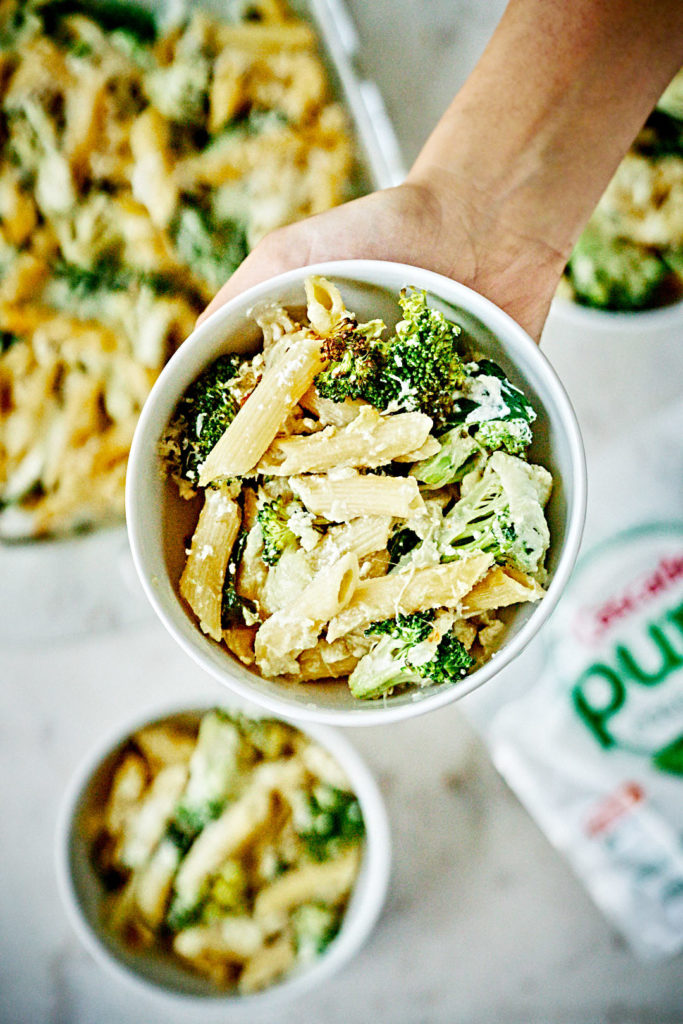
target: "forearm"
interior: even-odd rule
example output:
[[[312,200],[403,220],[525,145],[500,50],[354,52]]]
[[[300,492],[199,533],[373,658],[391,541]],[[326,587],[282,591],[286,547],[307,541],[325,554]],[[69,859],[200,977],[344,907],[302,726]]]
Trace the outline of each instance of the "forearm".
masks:
[[[620,160],[658,98],[683,61],[683,3],[679,0],[512,0],[482,58],[425,145],[408,179],[413,184],[432,189],[441,205],[443,222],[447,230],[450,203],[461,219],[464,206],[477,221],[472,229],[511,252],[526,238],[530,252],[519,256],[533,264],[532,252],[543,254],[557,274]]]

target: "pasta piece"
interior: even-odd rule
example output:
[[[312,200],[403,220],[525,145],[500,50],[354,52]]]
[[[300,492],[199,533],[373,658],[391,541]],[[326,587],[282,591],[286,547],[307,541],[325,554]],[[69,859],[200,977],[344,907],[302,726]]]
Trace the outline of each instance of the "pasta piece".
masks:
[[[238,504],[230,498],[227,486],[207,489],[204,502],[192,540],[189,555],[179,583],[180,592],[196,616],[203,631],[217,641],[222,639],[221,613],[222,609],[222,595],[227,565],[240,527],[240,512]]]
[[[322,424],[343,427],[351,423],[362,409],[367,408],[367,403],[361,400],[346,399],[342,402],[335,402],[330,399],[321,397],[313,385],[304,394],[299,402],[302,407],[315,415]]]
[[[358,558],[350,552],[341,557],[335,564],[325,567],[319,571],[293,604],[276,612],[261,626],[256,636],[255,645],[256,662],[260,669],[268,676],[297,671],[295,655],[315,645],[324,625],[345,607],[353,595],[358,579]]]
[[[303,768],[298,762],[278,762],[267,762],[254,772],[253,779],[249,787],[238,800],[230,804],[217,819],[206,826],[196,840],[183,860],[176,876],[174,885],[176,898],[181,906],[191,908],[196,904],[205,882],[217,872],[227,859],[247,845],[264,825],[270,814],[273,791],[295,786],[301,781]]]
[[[386,417],[367,405],[350,424],[338,429],[331,426],[314,435],[276,439],[267,451],[256,470],[266,475],[291,476],[303,473],[321,473],[333,468],[354,467],[375,468],[390,462],[395,458],[418,449],[424,444],[432,425],[432,419],[419,412],[402,413]]]
[[[167,122],[153,107],[149,107],[135,120],[130,133],[130,143],[134,161],[131,176],[132,193],[148,210],[153,223],[160,228],[168,225],[176,208],[178,197],[178,189],[173,178],[169,131]]]
[[[315,36],[310,26],[301,21],[288,20],[288,21],[271,25],[248,22],[232,25],[217,25],[217,38],[221,47],[233,47],[238,50],[250,51],[263,55],[267,55],[275,51],[298,48],[313,48],[315,44]]]
[[[144,865],[162,837],[187,780],[187,766],[182,764],[174,764],[160,770],[151,783],[138,807],[127,819],[125,833],[119,855],[121,863],[133,869]]]
[[[332,478],[325,476],[295,477],[290,480],[292,488],[308,510],[331,521],[342,522],[361,516],[390,516],[406,519],[425,509],[415,478],[351,474]]]
[[[331,644],[324,640],[319,640],[315,647],[302,652],[298,660],[298,670],[295,674],[291,674],[291,679],[302,682],[330,678],[340,678],[348,675],[352,672],[361,657],[350,653],[345,645],[338,642]]]
[[[518,603],[538,600],[546,593],[542,586],[529,575],[509,567],[494,566],[481,581],[477,583],[460,606],[460,614],[464,617],[480,614],[484,612]]]
[[[339,326],[343,320],[352,316],[346,309],[344,302],[338,288],[325,278],[318,275],[310,275],[304,282],[307,304],[307,315],[312,328],[323,337],[329,337]]]
[[[155,929],[161,925],[165,915],[179,859],[179,850],[173,843],[162,841],[156,848],[151,858],[131,877],[129,900],[122,903],[116,916],[118,929],[124,927],[131,915],[139,916],[148,927]]]
[[[227,646],[243,664],[251,667],[255,662],[254,644],[257,626],[235,626],[223,631],[223,638]]]
[[[205,486],[217,478],[243,475],[252,470],[274,439],[281,424],[300,399],[324,364],[321,354],[321,340],[304,331],[291,345],[283,359],[268,368],[254,390],[202,465],[199,480],[200,486]]]
[[[128,753],[117,769],[111,784],[104,816],[104,823],[107,830],[114,836],[118,836],[124,828],[127,817],[142,797],[147,783],[147,770],[143,759],[135,753]]]
[[[347,894],[357,873],[360,859],[359,851],[354,848],[333,859],[320,863],[308,863],[295,870],[287,872],[259,892],[254,903],[254,918],[262,924],[266,932],[277,931],[283,926],[290,911],[295,907],[308,902],[321,902],[333,905]]]
[[[193,926],[184,929],[175,936],[173,943],[173,950],[185,959],[192,961],[208,955],[227,959],[231,961],[243,962],[254,956],[263,947],[264,938],[262,929],[253,919],[244,915],[227,915],[221,919],[210,924]]]
[[[135,742],[149,763],[154,767],[158,769],[170,764],[183,763],[188,762],[194,748],[196,740],[190,733],[168,724],[162,723],[147,726],[135,733]]]
[[[404,571],[360,582],[346,608],[331,620],[327,632],[327,640],[331,642],[351,631],[366,627],[374,622],[388,619],[396,616],[439,607],[457,608],[493,563],[493,556],[481,553],[447,564]]]
[[[246,994],[266,987],[291,968],[295,959],[295,952],[292,940],[289,936],[282,936],[274,942],[264,947],[248,960],[239,978],[238,988],[241,993]]]
[[[318,566],[332,562],[349,551],[353,552],[360,561],[369,555],[386,549],[392,524],[392,516],[359,516],[342,525],[333,527],[327,533],[321,546],[314,551]]]
[[[414,451],[401,455],[395,456],[395,461],[410,463],[421,461],[428,458],[437,453],[441,450],[441,445],[437,439],[430,435],[425,441],[422,446]]]

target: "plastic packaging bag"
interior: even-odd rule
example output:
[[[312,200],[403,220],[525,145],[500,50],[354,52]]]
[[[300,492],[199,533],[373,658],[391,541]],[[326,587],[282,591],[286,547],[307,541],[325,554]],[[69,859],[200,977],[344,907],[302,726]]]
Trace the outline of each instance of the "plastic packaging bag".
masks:
[[[556,612],[534,645],[501,677],[467,700],[467,709],[490,746],[495,763],[547,836],[566,856],[600,908],[618,926],[637,953],[650,960],[683,950],[683,501],[683,404],[639,432],[635,440],[605,451],[599,466],[594,467],[588,544]],[[666,475],[654,459],[638,461],[638,447],[654,452],[669,449]],[[610,520],[618,529],[604,528]]]

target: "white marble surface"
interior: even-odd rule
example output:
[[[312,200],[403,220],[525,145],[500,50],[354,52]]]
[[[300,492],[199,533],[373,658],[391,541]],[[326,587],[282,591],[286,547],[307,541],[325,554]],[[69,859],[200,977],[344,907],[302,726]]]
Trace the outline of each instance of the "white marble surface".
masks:
[[[640,964],[594,908],[582,888],[497,775],[462,713],[464,704],[393,727],[350,731],[378,777],[388,804],[395,846],[394,872],[387,908],[370,942],[346,971],[303,1005],[251,1020],[327,1024],[373,1021],[400,1024],[679,1024],[683,1019],[683,961],[679,958],[654,966]],[[152,617],[129,575],[122,537],[113,534],[100,567],[107,582],[91,605],[89,629],[80,632],[38,562],[29,564],[1,629],[0,757],[3,840],[0,847],[0,1021],[9,1024],[180,1024],[191,1019],[185,1011],[160,1008],[109,977],[81,947],[58,900],[53,863],[55,821],[63,792],[76,765],[103,734],[142,707],[167,699],[220,696],[220,690],[197,670]],[[482,48],[504,4],[440,0],[353,0],[366,66],[383,88],[407,157],[411,156]],[[680,394],[683,377],[683,330],[624,336],[570,330],[557,321],[549,325],[543,347],[570,390],[584,432],[590,469],[603,443],[617,438]],[[33,639],[25,623],[36,586],[48,618],[47,639]],[[22,571],[16,555],[2,552],[0,572],[6,577]],[[77,609],[79,593],[66,598]]]

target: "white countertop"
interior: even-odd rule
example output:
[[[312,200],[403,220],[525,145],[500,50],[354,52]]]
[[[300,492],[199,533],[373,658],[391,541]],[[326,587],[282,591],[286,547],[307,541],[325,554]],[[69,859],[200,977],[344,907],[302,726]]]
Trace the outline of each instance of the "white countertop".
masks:
[[[575,878],[495,772],[485,750],[463,716],[464,703],[407,723],[348,732],[378,776],[389,807],[395,853],[392,886],[384,915],[366,947],[339,977],[303,1005],[250,1020],[328,1024],[373,1021],[395,1024],[679,1024],[683,1019],[683,961],[680,957],[654,966],[640,963],[601,916]],[[60,592],[46,576],[39,548],[23,564],[0,634],[3,684],[0,699],[3,843],[0,847],[0,1021],[15,1024],[181,1024],[191,1017],[148,1002],[111,977],[86,954],[68,923],[58,897],[53,862],[55,822],[62,795],[76,765],[102,736],[141,708],[169,698],[220,697],[222,691],[188,660],[153,617],[130,575],[124,536],[111,533],[101,572],[111,574],[96,598]],[[484,45],[504,4],[433,0],[427,23],[419,0],[353,0],[366,66],[382,88],[409,159]],[[542,346],[568,388],[583,429],[590,469],[603,443],[614,440],[678,396],[683,375],[683,329],[647,335],[582,332],[551,321]],[[25,620],[38,587],[45,627],[41,635],[31,635]],[[16,576],[20,564],[16,552],[0,553],[0,574]],[[87,537],[74,548],[74,557],[96,557]],[[88,629],[75,636],[74,622],[84,619]]]

